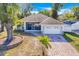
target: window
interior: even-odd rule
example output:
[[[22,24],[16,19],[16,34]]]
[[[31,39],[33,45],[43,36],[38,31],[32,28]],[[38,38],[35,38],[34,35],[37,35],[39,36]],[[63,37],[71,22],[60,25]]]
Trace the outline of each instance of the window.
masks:
[[[26,23],[26,30],[41,30],[41,26],[37,23]]]

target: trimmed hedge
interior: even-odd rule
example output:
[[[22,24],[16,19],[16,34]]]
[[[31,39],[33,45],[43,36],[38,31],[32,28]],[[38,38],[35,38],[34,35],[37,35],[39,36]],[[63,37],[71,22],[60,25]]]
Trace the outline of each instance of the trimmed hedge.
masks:
[[[67,34],[65,32],[63,36],[68,42],[74,41],[72,39],[65,35]]]

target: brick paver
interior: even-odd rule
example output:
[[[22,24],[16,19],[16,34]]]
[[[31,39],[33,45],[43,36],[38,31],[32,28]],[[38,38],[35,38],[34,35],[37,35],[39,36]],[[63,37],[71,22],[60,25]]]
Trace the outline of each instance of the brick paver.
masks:
[[[52,41],[51,39],[52,43],[51,44],[53,48],[52,49],[48,49],[51,51],[47,54],[50,56],[79,56],[79,54],[77,50],[68,42],[67,42],[63,36],[61,35],[48,35],[50,39],[51,37]],[[38,33],[32,33],[37,36],[42,36],[42,34]]]
[[[52,51],[48,54],[51,56],[79,56],[79,54],[73,46],[72,46],[67,42],[52,42],[52,44],[53,48],[49,51]]]
[[[59,35],[50,35],[49,37],[51,38],[53,42],[51,43],[53,47],[50,51],[52,52],[50,53],[49,54],[49,55],[56,56],[79,56],[79,53],[78,52],[70,43],[65,40],[63,36]]]

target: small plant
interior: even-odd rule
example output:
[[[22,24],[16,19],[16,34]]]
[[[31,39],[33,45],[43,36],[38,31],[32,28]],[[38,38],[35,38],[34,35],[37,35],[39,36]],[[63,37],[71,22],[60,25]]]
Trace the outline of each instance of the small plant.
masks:
[[[51,45],[49,43],[51,39],[47,36],[40,36],[37,38],[41,41],[39,42],[43,42],[41,43],[44,44],[48,49],[48,44],[51,48]]]

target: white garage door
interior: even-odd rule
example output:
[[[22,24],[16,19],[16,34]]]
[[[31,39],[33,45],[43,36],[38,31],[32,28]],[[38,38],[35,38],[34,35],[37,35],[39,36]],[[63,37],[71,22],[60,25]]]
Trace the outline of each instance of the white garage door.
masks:
[[[52,26],[50,27],[45,27],[44,30],[44,34],[62,34],[62,32],[61,27],[55,26],[54,27]]]

